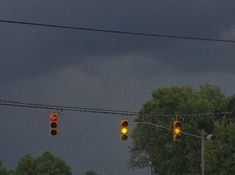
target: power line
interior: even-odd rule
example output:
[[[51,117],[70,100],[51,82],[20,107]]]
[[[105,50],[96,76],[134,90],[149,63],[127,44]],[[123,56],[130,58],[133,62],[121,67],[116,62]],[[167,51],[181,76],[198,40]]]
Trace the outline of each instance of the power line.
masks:
[[[40,106],[44,107],[43,106],[56,108],[60,109],[58,108],[71,109],[86,110],[87,110],[105,111],[106,112],[114,112],[112,111],[123,113],[138,113],[136,112],[129,111],[117,110],[109,109],[93,108],[80,107],[70,106],[64,106],[43,104],[35,103],[23,102],[10,100],[4,99],[0,99],[0,102],[7,103],[12,103],[22,105],[36,106]]]
[[[0,99],[0,105],[3,106],[20,107],[27,108],[42,109],[46,109],[62,111],[66,111],[81,112],[94,113],[107,114],[116,115],[133,116],[137,116],[138,114],[137,112],[125,111],[118,110],[114,110],[108,109],[110,110],[105,109],[91,108],[87,108],[68,106],[51,105],[43,104],[29,103],[16,101],[8,100],[4,100]]]
[[[162,114],[154,112],[146,113],[134,111],[126,111],[110,109],[90,108],[67,106],[51,105],[45,104],[31,103],[2,99],[0,99],[0,106],[19,107],[25,108],[42,109],[52,110],[65,111],[79,112],[94,113],[104,114],[115,115],[127,116],[132,117],[143,116],[148,116],[160,118],[165,119],[171,119],[175,117],[176,115],[183,118],[192,117],[203,117],[213,115],[221,115],[232,114],[232,112],[211,112],[205,113],[185,114]]]
[[[210,7],[211,6],[219,7],[230,8],[235,8],[234,4],[230,3],[234,1],[232,1],[229,3],[224,3],[224,1],[222,1],[219,3],[215,2],[217,1],[212,2],[198,1],[194,1],[182,0],[178,1],[170,0],[166,0],[163,2],[168,3],[180,4],[191,5],[189,4],[193,5],[206,6]]]
[[[95,28],[79,27],[63,25],[50,24],[42,23],[30,22],[22,21],[6,20],[0,19],[0,23],[18,24],[22,25],[35,26],[45,27],[56,28],[66,29],[75,30],[85,31],[96,32],[108,33],[113,34],[132,35],[133,36],[152,37],[162,38],[177,39],[191,40],[204,41],[213,42],[230,43],[235,44],[235,40],[222,39],[212,38],[199,37],[185,36],[178,35],[160,34],[151,33],[137,32],[126,31],[116,30],[101,29]]]
[[[159,128],[164,129],[171,131],[173,131],[173,128],[168,127],[161,124],[157,124],[149,122],[143,121],[141,122],[135,122],[133,123],[140,124],[146,124],[154,126]],[[182,132],[182,134],[194,137],[199,138],[201,138],[201,136],[197,135],[187,132]]]

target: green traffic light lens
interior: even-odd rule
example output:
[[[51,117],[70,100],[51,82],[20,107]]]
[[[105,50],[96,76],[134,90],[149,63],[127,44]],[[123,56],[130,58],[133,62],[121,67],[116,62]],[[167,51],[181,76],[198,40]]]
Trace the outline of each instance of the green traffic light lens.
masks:
[[[180,135],[176,135],[175,139],[179,141],[180,139],[181,141],[181,136]]]
[[[127,135],[122,135],[121,139],[125,141],[129,138],[128,137]]]

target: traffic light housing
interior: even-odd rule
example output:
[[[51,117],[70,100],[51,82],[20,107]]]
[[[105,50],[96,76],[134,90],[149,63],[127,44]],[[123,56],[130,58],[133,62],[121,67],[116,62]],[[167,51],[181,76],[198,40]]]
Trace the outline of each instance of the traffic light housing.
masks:
[[[182,132],[181,122],[177,120],[174,120],[173,123],[173,140],[176,142],[181,140],[181,136]]]
[[[120,138],[123,142],[124,141],[128,140],[128,123],[129,125],[128,119],[122,119],[120,123]]]
[[[58,134],[59,126],[59,120],[58,122],[59,118],[59,115],[57,113],[53,112],[54,113],[51,113],[49,117],[50,119],[50,130],[49,131],[52,136],[56,136]]]

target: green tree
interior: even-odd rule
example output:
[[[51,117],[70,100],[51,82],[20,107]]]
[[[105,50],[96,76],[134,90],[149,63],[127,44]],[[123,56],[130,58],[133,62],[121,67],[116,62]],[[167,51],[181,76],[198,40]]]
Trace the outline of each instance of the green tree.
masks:
[[[87,175],[99,175],[94,171],[88,171],[84,174]]]
[[[230,175],[234,174],[235,170],[235,123],[229,123],[225,121],[221,122],[216,122],[215,124],[215,128],[213,134],[216,138],[209,140],[206,141],[205,149],[206,165],[206,174],[211,175],[217,174],[224,175]]]
[[[34,164],[34,160],[31,156],[27,155],[24,155],[26,156],[22,157],[20,161],[19,161],[15,170],[15,175],[32,175],[34,172],[35,167]]]
[[[235,121],[235,95],[234,95],[230,97],[228,97],[228,104],[227,109],[230,113],[231,112],[228,116],[229,120],[231,121]]]
[[[59,175],[70,175],[72,174],[69,166],[65,164],[65,162],[59,158],[53,155],[51,152],[47,151],[46,152],[39,156],[35,158],[31,158],[33,157],[27,155],[22,158],[18,163],[15,171],[15,175]]]
[[[136,122],[147,121],[152,123],[164,125],[170,128],[172,127],[172,118],[166,117],[169,113],[173,115],[169,117],[178,116],[183,125],[183,130],[195,134],[200,135],[200,129],[204,129],[209,133],[213,132],[214,124],[213,120],[218,120],[224,117],[220,115],[204,115],[202,116],[198,115],[182,116],[179,114],[192,114],[213,113],[226,110],[227,99],[217,86],[205,85],[198,89],[194,89],[190,86],[181,87],[173,86],[160,88],[152,92],[152,99],[146,102],[140,110],[139,115],[136,119]],[[137,123],[136,127],[134,128],[132,138],[133,138],[133,142],[130,148],[130,159],[129,163],[130,167],[144,167],[149,166],[147,162],[151,161],[153,169],[157,174],[168,175],[181,174],[179,175],[199,174],[200,170],[200,139],[194,138],[187,136],[182,137],[182,141],[176,144],[172,142],[172,132],[151,126],[146,127],[146,124]]]
[[[1,163],[3,162],[0,162],[0,175],[9,175],[9,173],[6,167],[3,167],[5,166]]]

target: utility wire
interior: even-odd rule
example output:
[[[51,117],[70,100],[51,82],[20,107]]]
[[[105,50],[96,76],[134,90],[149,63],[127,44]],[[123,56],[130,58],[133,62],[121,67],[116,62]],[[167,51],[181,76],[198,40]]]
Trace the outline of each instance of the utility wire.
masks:
[[[139,113],[135,113],[130,111],[110,110],[94,108],[86,108],[76,107],[64,106],[52,105],[42,104],[28,103],[15,101],[7,100],[0,100],[0,105],[3,106],[20,107],[26,108],[43,109],[48,109],[62,111],[70,111],[79,112],[96,113],[105,114],[118,115],[131,116],[135,116]]]
[[[0,99],[0,102],[7,103],[12,103],[22,105],[39,106],[46,107],[44,106],[49,107],[56,108],[61,109],[59,108],[69,109],[86,110],[92,110],[99,111],[112,112],[127,113],[131,114],[129,113],[137,114],[138,112],[127,111],[119,110],[108,109],[92,108],[79,107],[71,106],[64,106],[43,104],[34,103],[24,102],[10,100],[4,99]]]
[[[27,108],[42,109],[46,109],[62,111],[85,112],[88,113],[111,114],[109,115],[119,115],[132,117],[143,116],[143,117],[146,116],[156,117],[166,119],[171,119],[178,115],[179,118],[184,117],[200,117],[214,115],[221,115],[232,114],[232,112],[218,112],[214,113],[212,112],[208,113],[194,114],[160,114],[155,112],[147,113],[140,112],[134,111],[126,111],[110,109],[89,108],[80,107],[68,106],[51,105],[45,104],[41,104],[24,102],[14,101],[12,100],[0,99],[0,106],[20,107]]]
[[[22,25],[35,26],[45,27],[56,28],[66,29],[75,30],[85,31],[96,32],[108,33],[115,34],[130,35],[134,36],[153,37],[161,38],[178,39],[191,40],[204,41],[213,42],[228,43],[235,44],[235,40],[224,39],[212,38],[199,37],[185,36],[178,35],[160,34],[151,33],[137,32],[126,31],[116,30],[112,30],[95,28],[79,27],[63,25],[49,24],[44,23],[28,22],[24,21],[6,20],[0,19],[0,23],[18,24]]]
[[[157,124],[149,122],[148,122],[142,121],[144,122],[134,122],[137,124],[146,124],[150,125],[163,129],[171,131],[173,131],[173,128],[170,128],[161,124]],[[199,138],[201,138],[201,136],[197,135],[187,132],[182,132],[182,134],[194,137]]]
[[[182,0],[178,1],[170,0],[166,0],[163,2],[168,3],[173,3],[179,5],[177,4],[192,5],[205,6],[209,7],[211,6],[227,8],[235,8],[234,4],[232,3],[233,1],[225,3],[225,1],[221,1],[220,3],[216,3],[219,1],[210,2],[200,1],[196,1]]]

